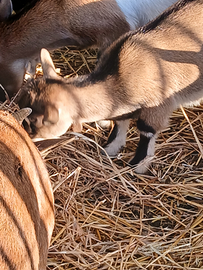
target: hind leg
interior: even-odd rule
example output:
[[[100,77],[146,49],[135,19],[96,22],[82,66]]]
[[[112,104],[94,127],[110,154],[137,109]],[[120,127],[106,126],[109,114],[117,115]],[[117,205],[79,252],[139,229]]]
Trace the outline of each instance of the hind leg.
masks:
[[[154,108],[148,108],[143,110],[137,122],[137,127],[140,133],[140,138],[136,151],[135,155],[129,163],[131,166],[137,165],[136,169],[134,170],[138,173],[144,173],[147,171],[151,161],[150,157],[153,157],[155,152],[155,143],[158,133],[166,124],[168,120],[168,115],[170,115],[170,111],[167,111],[167,108],[162,107],[161,110],[159,106]]]
[[[138,118],[137,126],[140,132],[140,139],[137,147],[135,156],[133,157],[129,163],[130,165],[135,166],[133,165],[138,165],[135,170],[138,173],[145,173],[147,170],[150,164],[150,160],[146,158],[155,156],[154,155],[155,149],[155,142],[157,134],[155,130],[150,126],[146,125],[146,124],[143,120],[139,119]]]

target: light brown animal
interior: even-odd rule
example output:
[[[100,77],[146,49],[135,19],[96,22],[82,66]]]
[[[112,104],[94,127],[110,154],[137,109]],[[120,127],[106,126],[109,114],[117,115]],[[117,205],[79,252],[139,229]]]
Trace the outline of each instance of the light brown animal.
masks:
[[[33,111],[29,118],[31,122],[30,129],[31,138],[51,138],[63,134],[72,124],[74,130],[79,131],[83,122],[91,122],[105,119],[122,120],[120,125],[115,128],[105,148],[109,155],[116,153],[125,140],[129,119],[138,116],[137,126],[140,132],[140,139],[135,156],[130,162],[131,165],[138,165],[148,156],[153,156],[156,137],[158,133],[167,123],[170,115],[179,105],[196,102],[203,97],[203,0],[181,0],[155,20],[136,32],[131,32],[123,36],[111,45],[101,56],[96,68],[91,74],[73,79],[63,79],[55,73],[54,66],[47,51],[43,50],[41,55],[44,74],[44,78],[33,81],[24,88],[20,102],[21,106],[31,107]],[[145,172],[149,164],[146,163],[137,167],[138,172]]]
[[[31,60],[39,57],[41,48],[46,48],[51,50],[63,46],[73,45],[82,48],[92,46],[97,46],[102,50],[113,41],[126,32],[144,24],[153,19],[177,0],[99,0],[67,0],[63,1],[59,0],[32,0],[26,8],[16,15],[11,17],[8,21],[0,23],[0,82],[11,97],[21,86],[26,69],[33,71],[36,62]],[[4,91],[0,89],[0,101],[5,99]]]
[[[0,270],[45,270],[47,262],[47,254],[54,225],[54,217],[53,194],[47,170],[43,161],[37,149],[25,131],[15,119],[8,112],[0,111],[0,203]]]

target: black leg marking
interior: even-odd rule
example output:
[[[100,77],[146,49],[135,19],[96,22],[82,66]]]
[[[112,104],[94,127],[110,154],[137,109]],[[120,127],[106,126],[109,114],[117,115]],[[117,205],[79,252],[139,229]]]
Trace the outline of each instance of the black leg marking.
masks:
[[[147,125],[145,121],[141,119],[138,119],[137,124],[137,128],[139,129],[140,133],[140,139],[137,147],[135,156],[134,157],[130,162],[129,164],[131,165],[135,165],[142,161],[146,156],[147,156],[148,152],[149,143],[151,139],[155,134],[156,132],[152,126]]]
[[[156,132],[153,127],[150,126],[146,124],[144,120],[140,119],[138,119],[137,123],[137,127],[140,131],[141,133],[142,131],[147,133],[151,133],[155,134]]]
[[[113,140],[114,141],[117,136],[118,132],[118,127],[117,123],[115,123],[113,129],[110,134],[108,138],[107,144],[106,145],[110,144]]]
[[[149,142],[151,138],[149,138],[141,134],[140,133],[140,138],[137,149],[136,148],[136,153],[134,157],[130,162],[129,164],[132,165],[132,166],[137,164],[144,159],[147,155],[147,153]]]

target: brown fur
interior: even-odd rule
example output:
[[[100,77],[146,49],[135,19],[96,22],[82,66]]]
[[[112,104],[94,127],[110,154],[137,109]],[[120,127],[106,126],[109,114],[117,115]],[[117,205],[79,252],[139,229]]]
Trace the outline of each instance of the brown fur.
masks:
[[[39,153],[27,134],[14,118],[7,112],[0,111],[0,178],[0,218],[1,222],[0,231],[0,264],[2,270],[12,269],[19,270],[45,270],[47,262],[47,253],[54,225],[54,220],[53,197],[52,190],[47,170]]]
[[[27,11],[12,17],[9,22],[0,23],[0,37],[1,41],[0,46],[0,82],[11,96],[19,89],[23,81],[23,77],[29,60],[39,56],[40,49],[44,47],[48,49],[53,49],[67,45],[75,45],[81,47],[96,46],[102,49],[108,45],[122,34],[128,31],[130,28],[118,6],[115,0],[104,0],[100,1],[84,0],[68,0],[64,1],[58,0],[45,0],[41,1],[37,1],[35,5]],[[0,100],[4,100],[4,94],[2,90],[0,93]]]

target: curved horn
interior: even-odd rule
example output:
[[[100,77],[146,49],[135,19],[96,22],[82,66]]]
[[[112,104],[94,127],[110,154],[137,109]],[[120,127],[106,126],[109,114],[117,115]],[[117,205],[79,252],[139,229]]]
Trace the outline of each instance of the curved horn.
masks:
[[[32,113],[32,109],[30,108],[23,108],[17,111],[12,114],[15,119],[21,124],[22,124],[23,120],[27,117]]]

